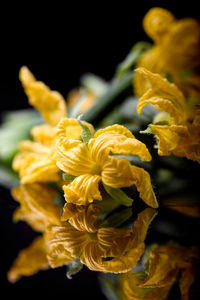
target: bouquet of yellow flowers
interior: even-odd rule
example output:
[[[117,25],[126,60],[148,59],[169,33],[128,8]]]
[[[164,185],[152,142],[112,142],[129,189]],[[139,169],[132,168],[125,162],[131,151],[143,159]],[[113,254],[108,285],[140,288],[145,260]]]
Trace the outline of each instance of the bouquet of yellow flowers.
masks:
[[[39,234],[27,248],[21,250],[7,274],[9,282],[14,283],[24,276],[30,276],[41,270],[63,266],[67,266],[67,277],[71,278],[85,266],[88,270],[100,272],[99,283],[108,299],[149,299],[159,300],[170,299],[174,287],[178,287],[180,300],[188,300],[195,286],[198,275],[199,251],[199,242],[181,244],[180,239],[172,220],[163,218],[163,211],[175,212],[199,223],[200,213],[200,203],[197,190],[200,158],[200,25],[198,21],[190,18],[177,20],[170,11],[160,8],[151,8],[144,17],[143,26],[148,36],[153,40],[153,44],[145,42],[136,43],[123,62],[118,65],[113,79],[108,83],[93,74],[83,76],[81,88],[71,91],[66,100],[58,91],[53,91],[42,82],[37,80],[26,66],[21,67],[19,77],[30,104],[34,109],[27,113],[29,124],[23,137],[21,126],[12,131],[18,133],[9,155],[9,163],[0,150],[2,168],[10,172],[6,182],[12,187],[11,194],[18,204],[13,216],[13,222],[24,221]],[[166,243],[158,238],[151,239],[151,231],[155,228],[175,233]],[[2,125],[0,133],[2,137],[5,130]]]

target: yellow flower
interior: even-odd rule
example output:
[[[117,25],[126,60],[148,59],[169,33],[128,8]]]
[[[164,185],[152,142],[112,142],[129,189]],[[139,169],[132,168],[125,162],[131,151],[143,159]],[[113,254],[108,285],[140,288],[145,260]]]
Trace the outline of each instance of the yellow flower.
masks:
[[[37,81],[33,75],[28,68],[24,66],[20,70],[19,76],[29,100],[29,103],[38,110],[39,110],[43,117],[46,122],[50,125],[55,126],[59,122],[61,118],[66,117],[67,112],[66,108],[66,104],[64,98],[56,91],[51,91],[43,82]]]
[[[162,8],[153,8],[144,16],[143,25],[144,29],[151,39],[152,38],[155,44],[150,50],[143,54],[139,60],[137,67],[144,67],[150,71],[161,74],[163,77],[170,76],[180,89],[181,88],[186,96],[194,97],[200,99],[199,89],[200,87],[199,78],[200,74],[194,70],[200,66],[199,52],[200,50],[200,26],[197,20],[187,18],[180,20],[176,20],[174,16],[169,11]],[[135,77],[134,83],[136,94],[140,96],[146,91],[147,85],[146,80],[141,81],[139,73]]]
[[[19,143],[19,147],[20,153],[13,159],[13,168],[17,173],[18,171],[22,184],[37,182],[58,181],[59,179],[58,172],[59,170],[53,158],[55,150],[54,148],[55,144],[55,126],[62,117],[66,116],[66,107],[65,102],[61,95],[57,92],[50,90],[44,83],[37,81],[27,67],[22,67],[20,70],[19,76],[29,100],[29,103],[40,111],[45,120],[49,124],[45,124],[38,126],[32,128],[31,132],[34,142],[30,141],[23,141]]]
[[[177,279],[179,272],[181,272],[181,275],[179,279],[179,286],[181,295],[181,299],[189,300],[189,290],[195,278],[195,262],[198,258],[198,248],[193,248],[189,249],[181,246],[175,246],[167,245],[165,246],[157,246],[148,254],[145,260],[147,271],[141,272],[133,271],[121,276],[120,281],[120,291],[123,295],[122,299],[144,299],[165,300]]]
[[[32,128],[31,133],[34,141],[23,141],[19,143],[19,147],[20,153],[16,155],[13,161],[13,169],[18,172],[22,183],[23,184],[38,182],[57,182],[61,180],[58,174],[59,169],[56,165],[55,159],[56,129],[56,125],[62,118],[66,116],[67,111],[65,102],[61,95],[57,92],[50,90],[44,83],[37,81],[27,67],[22,67],[19,76],[29,100],[29,103],[39,110],[45,120],[49,124],[43,124]],[[71,131],[68,127],[68,134],[69,138],[79,138],[81,134],[81,129],[77,120],[78,126],[78,131]],[[74,125],[73,129],[75,129]]]
[[[103,129],[98,130],[89,141],[88,146],[81,140],[68,138],[68,131],[77,131],[77,122],[74,127],[69,124],[69,119],[62,119],[58,125],[57,159],[57,166],[66,173],[77,177],[68,185],[63,186],[66,201],[80,205],[86,205],[90,203],[95,199],[98,200],[102,199],[99,189],[99,183],[101,180],[104,184],[114,188],[128,187],[134,184],[139,192],[142,199],[149,205],[153,207],[157,207],[157,202],[152,188],[149,174],[143,169],[132,165],[125,159],[113,156],[112,154],[117,154],[128,155],[126,154],[138,155],[143,161],[151,161],[151,156],[148,150],[144,144],[136,139],[130,131],[121,125],[113,125]]]
[[[18,280],[23,276],[29,276],[34,274],[41,270],[45,270],[49,268],[49,263],[46,257],[46,246],[43,237],[39,237],[34,240],[34,241],[30,246],[22,250],[19,254],[13,265],[9,271],[8,274],[8,280],[13,283],[14,283]]]
[[[47,257],[49,249],[44,238],[45,233],[49,226],[61,226],[60,216],[61,212],[59,207],[54,204],[54,200],[57,194],[57,193],[53,188],[41,183],[30,184],[22,185],[12,190],[12,195],[15,200],[19,202],[20,206],[15,211],[13,216],[14,222],[19,220],[27,222],[34,230],[41,232],[44,234],[38,237],[26,248],[20,251],[19,255],[15,260],[8,273],[8,279],[10,282],[14,282],[18,280],[23,276],[29,276],[34,274],[41,270],[44,270],[51,267]],[[60,255],[57,248],[55,268],[72,262],[73,258],[70,253],[71,252],[64,251]],[[52,248],[51,250],[51,256],[53,256]]]
[[[12,190],[12,195],[15,200],[19,202],[20,206],[15,210],[13,217],[14,221],[22,220],[27,222],[34,230],[42,232],[51,224],[58,225],[60,224],[60,208],[54,204],[54,200],[57,194],[55,190],[48,186],[44,184],[35,183],[33,184],[22,185],[19,187],[17,187]]]
[[[92,205],[77,208],[69,219],[69,223],[63,222],[61,226],[53,226],[49,227],[45,234],[46,243],[49,249],[48,259],[52,267],[57,266],[57,257],[54,253],[65,254],[65,252],[70,253],[74,259],[80,257],[80,261],[84,264],[91,270],[105,272],[110,272],[117,273],[126,272],[132,269],[137,263],[144,251],[144,241],[149,224],[155,214],[154,209],[148,208],[140,213],[132,228],[131,229],[109,228],[98,228],[96,221],[100,211]],[[106,258],[113,258],[110,260],[106,260]]]
[[[22,184],[32,183],[37,182],[52,182],[59,181],[59,177],[58,172],[59,170],[53,157],[55,152],[54,147],[49,147],[36,142],[28,141],[23,141],[19,143],[20,152],[14,158],[12,166],[15,171],[20,173],[19,174]]]
[[[140,74],[140,81],[143,77],[149,84],[149,88],[139,100],[138,103],[137,110],[140,115],[144,106],[150,104],[156,107],[158,110],[167,112],[170,118],[166,118],[166,125],[160,125],[159,123],[150,125],[151,129],[155,133],[158,140],[158,155],[169,155],[172,153],[177,156],[186,157],[189,159],[200,162],[200,138],[199,115],[199,108],[197,107],[193,115],[193,120],[191,120],[190,112],[187,106],[185,98],[181,92],[173,83],[169,83],[166,79],[157,74],[152,73],[144,68],[140,68],[135,71]]]

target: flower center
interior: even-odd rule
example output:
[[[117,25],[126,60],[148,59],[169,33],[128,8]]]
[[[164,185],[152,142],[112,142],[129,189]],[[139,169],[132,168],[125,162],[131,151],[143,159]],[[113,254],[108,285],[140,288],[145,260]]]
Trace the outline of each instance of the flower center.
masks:
[[[95,163],[94,163],[92,167],[91,174],[100,175],[102,170],[101,166]]]
[[[97,241],[97,232],[91,232],[93,233],[89,232],[88,233],[88,234],[90,241]]]

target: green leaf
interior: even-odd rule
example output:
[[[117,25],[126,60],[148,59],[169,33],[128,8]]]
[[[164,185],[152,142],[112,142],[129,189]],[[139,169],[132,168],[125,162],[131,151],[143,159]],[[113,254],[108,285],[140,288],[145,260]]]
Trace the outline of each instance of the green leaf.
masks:
[[[89,141],[92,137],[92,134],[88,126],[83,123],[79,118],[78,120],[79,124],[81,125],[82,129],[81,137],[83,141],[87,146],[89,142]]]
[[[141,55],[152,47],[152,46],[150,43],[146,42],[139,42],[137,43],[136,43],[126,57],[123,62],[122,62],[118,65],[116,73],[117,77],[121,76],[126,72],[135,64],[136,64]]]
[[[119,104],[119,95],[121,99],[123,97],[122,93],[128,90],[128,88],[132,88],[133,76],[133,72],[129,72],[125,74],[124,75],[120,80],[115,79],[117,80],[112,81],[107,90],[107,91],[100,96],[99,97],[96,102],[91,108],[90,110],[83,114],[82,119],[88,122],[92,123],[96,123],[104,117],[108,110],[111,111],[113,110],[113,104],[114,106],[118,104]]]
[[[101,95],[106,92],[109,86],[109,84],[103,80],[103,79],[98,76],[95,75],[91,73],[87,73],[82,76],[80,80],[81,81],[81,85],[85,88],[93,93],[98,96]]]
[[[125,209],[119,211],[121,212],[117,212],[113,214],[104,220],[100,225],[100,227],[119,227],[121,225],[131,217],[132,213],[132,208],[127,208]]]
[[[76,176],[69,174],[64,173],[63,175],[62,173],[62,176],[63,180],[67,181],[71,181],[75,179],[76,177]]]
[[[139,132],[142,134],[154,134],[154,132],[152,128],[150,127],[152,126],[148,126],[145,130]]]
[[[11,169],[5,166],[1,165],[0,166],[0,185],[5,186],[3,187],[9,188],[9,189],[19,185],[19,179],[17,174]]]
[[[34,126],[41,124],[42,120],[38,113],[32,109],[28,110],[22,110],[14,112],[9,112],[4,114],[2,118],[2,123],[0,129],[0,160],[2,164],[11,165],[12,160],[15,155],[19,150],[17,145],[21,140],[25,140],[30,139],[30,129]]]
[[[144,168],[146,170],[151,170],[151,163],[143,161],[138,155],[123,155],[113,154],[112,156],[119,158],[125,159],[129,161],[132,165],[139,166],[137,167]]]
[[[122,299],[122,297],[118,297],[119,288],[118,278],[118,274],[110,273],[101,273],[99,277],[99,281],[101,289],[101,290],[106,297],[106,299],[111,300],[117,300]]]
[[[133,199],[132,199],[126,195],[126,193],[122,191],[123,190],[117,188],[113,188],[104,184],[103,185],[107,193],[116,201],[120,204],[128,207],[132,205],[133,201]]]
[[[59,194],[58,193],[54,199],[54,203],[61,208],[63,208],[63,207],[66,202],[63,196],[64,195]]]
[[[72,263],[68,265],[68,270],[66,274],[66,275],[68,279],[72,279],[72,275],[75,275],[76,274],[82,269],[83,265],[80,261],[79,257],[78,259],[75,259]]]
[[[83,90],[78,101],[77,102],[69,112],[68,117],[72,118],[76,118],[80,113],[80,108],[82,104],[86,99],[86,93],[83,91],[85,90]]]
[[[137,111],[138,98],[134,96],[130,96],[132,97],[129,97],[122,103],[121,108],[121,112],[120,112],[125,120],[131,120],[138,124],[148,124],[152,122],[154,117],[157,112],[157,110],[151,105],[149,105],[145,106],[140,116]]]

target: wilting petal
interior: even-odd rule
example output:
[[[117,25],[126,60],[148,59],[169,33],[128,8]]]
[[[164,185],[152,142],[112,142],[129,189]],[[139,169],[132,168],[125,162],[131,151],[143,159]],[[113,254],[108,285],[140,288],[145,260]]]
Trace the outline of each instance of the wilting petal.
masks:
[[[81,257],[81,262],[87,266],[90,270],[103,272],[108,273],[121,273],[126,272],[132,269],[137,263],[143,253],[145,248],[144,243],[141,243],[137,248],[133,249],[123,256],[119,258],[114,258],[110,260],[106,261],[103,261],[101,257],[101,251],[100,251],[96,242],[90,242],[85,248],[83,253]]]
[[[189,300],[189,292],[190,288],[195,280],[195,273],[194,266],[190,266],[182,271],[180,281],[179,279],[179,284],[181,295],[181,299],[188,300]]]
[[[121,256],[126,252],[128,243],[132,240],[132,232],[130,229],[116,228],[109,227],[107,228],[101,228],[99,229],[97,234],[99,246],[99,250],[101,248],[102,256],[107,257],[117,257]]]
[[[59,168],[64,172],[71,175],[77,176],[90,173],[92,169],[94,162],[92,162],[91,157],[89,151],[87,147],[83,142],[76,140],[67,140],[67,139],[64,141],[62,140],[58,143],[57,148],[57,154],[56,163]]]
[[[39,110],[46,122],[53,126],[57,124],[60,120],[61,119],[66,116],[67,111],[66,108],[66,104],[64,98],[59,93],[55,91],[51,91],[43,82],[37,81],[36,80],[32,74],[28,69],[27,67],[22,67],[19,76],[26,93],[29,99],[30,104]]]
[[[13,161],[13,169],[17,172],[19,172],[20,179],[22,184],[28,183],[39,182],[58,181],[59,177],[58,172],[59,170],[54,160],[54,153],[53,148],[49,148],[41,144],[35,142],[29,141],[24,141],[19,144],[20,149],[20,153],[16,155]]]
[[[127,248],[126,250],[137,247],[137,245],[142,243],[145,240],[149,226],[156,214],[156,210],[151,208],[146,208],[140,213],[139,214],[135,222],[134,222],[133,226],[131,230],[131,237],[128,244],[127,243]]]
[[[162,156],[163,155],[169,155],[178,147],[179,147],[182,140],[188,140],[189,138],[189,134],[188,129],[186,126],[182,125],[170,125],[172,126],[164,125],[151,125],[151,127],[158,138],[158,154]],[[180,150],[183,151],[183,149]]]
[[[159,288],[160,287],[154,288],[143,288],[139,286],[141,282],[141,279],[137,277],[137,272],[129,272],[129,273],[121,275],[120,278],[120,292],[121,292],[123,296],[122,300],[140,300],[144,299],[153,300],[163,300],[167,299],[168,294],[170,290],[171,286],[169,285]]]
[[[96,161],[96,163],[103,167],[108,158],[109,153],[110,154],[137,155],[146,161],[150,161],[151,160],[151,156],[145,144],[141,142],[133,137],[132,138],[128,138],[127,136],[121,134],[113,133],[111,134],[106,132],[106,133],[100,135],[96,138],[91,139],[88,145],[91,153],[92,159]]]
[[[102,172],[102,180],[105,184],[114,188],[128,187],[132,185],[136,185],[137,189],[139,192],[142,199],[146,204],[151,206],[155,208],[158,206],[155,195],[152,188],[149,174],[143,169],[135,166],[132,166],[127,160],[113,157],[110,157],[109,161],[104,165],[104,169]]]
[[[20,207],[16,210],[13,217],[15,221],[22,220],[26,221],[29,224],[36,230],[43,231],[51,224],[60,224],[60,209],[54,203],[54,199],[57,194],[55,190],[46,185],[42,184],[38,184],[34,183],[36,184],[23,185],[12,190],[12,194],[14,198],[20,203]]]
[[[104,257],[121,257],[125,253],[135,248],[145,240],[146,234],[150,223],[155,215],[155,209],[147,208],[141,212],[138,216],[131,229],[119,228],[114,228],[110,227],[106,228],[100,228],[97,235],[98,239],[99,247],[103,253]]]
[[[63,222],[61,226],[52,226],[48,228],[45,232],[45,238],[46,244],[48,248],[48,258],[50,262],[54,257],[56,260],[55,254],[58,252],[60,256],[63,251],[63,255],[66,255],[66,259],[68,259],[70,255],[74,259],[80,256],[83,250],[87,244],[88,242],[88,234],[85,232],[79,231],[69,224],[70,223]]]
[[[94,134],[94,138],[96,138],[101,135],[108,134],[119,134],[125,136],[129,138],[134,138],[134,136],[131,132],[130,130],[129,130],[125,127],[121,125],[115,124],[114,125],[108,126],[105,128],[100,129]]]
[[[142,54],[138,61],[136,68],[140,68],[142,67],[154,73],[158,73],[164,77],[166,73],[166,71],[161,62],[161,61],[157,58],[161,56],[161,50],[158,46],[154,46],[149,50]],[[135,72],[134,77],[133,83],[134,85],[134,91],[137,96],[140,97],[147,92],[147,90],[151,87],[148,78],[144,78],[143,74],[139,72]]]
[[[143,169],[135,166],[132,166],[132,171],[134,175],[133,175],[135,179],[134,185],[135,184],[138,191],[141,199],[149,206],[150,206],[157,209],[158,205],[151,183],[151,179],[149,173]]]
[[[151,8],[145,16],[143,20],[143,26],[145,31],[154,41],[159,43],[163,38],[163,36],[167,33],[168,33],[170,25],[174,24],[175,18],[172,13],[167,10],[162,8],[157,7],[155,8]]]
[[[104,168],[101,174],[103,183],[114,188],[128,187],[134,184],[135,184],[136,180],[134,176],[133,177],[132,167],[128,160],[114,157],[110,156],[108,161],[104,163]]]
[[[82,207],[80,208],[76,214],[69,219],[69,223],[78,230],[80,231],[95,232],[96,232],[98,228],[95,225],[96,220],[100,212],[100,210],[92,205],[88,205],[90,206]]]
[[[18,172],[20,177],[21,181],[22,184],[38,182],[51,182],[58,181],[59,177],[58,172],[59,170],[54,161],[45,154],[41,154],[31,153],[25,152],[27,153],[19,153],[15,158],[13,162],[13,169]]]
[[[63,208],[62,216],[61,217],[61,221],[66,221],[73,217],[81,211],[84,207],[85,206],[77,205],[76,205],[72,203],[65,203],[64,207]]]
[[[143,287],[155,288],[156,287],[163,287],[167,285],[172,285],[175,281],[179,271],[178,267],[173,265],[168,254],[164,253],[157,253],[156,251],[152,251],[150,259],[150,263],[147,277],[140,286]]]
[[[81,137],[82,129],[81,125],[80,124],[77,119],[71,118],[64,118],[58,123],[57,128],[57,133],[58,141],[62,141],[65,142],[65,140],[70,139],[78,139]],[[91,124],[84,121],[82,121],[83,124],[88,126],[91,132],[95,131],[94,130],[94,128]]]
[[[8,280],[13,283],[20,279],[23,276],[29,276],[34,274],[41,270],[45,270],[49,268],[49,264],[47,259],[46,256],[46,248],[45,244],[44,239],[43,237],[39,237],[34,240],[34,241],[29,247],[22,250],[19,254],[13,265],[9,271],[8,274]]]
[[[169,33],[165,38],[162,45],[162,50],[166,46],[166,50],[163,56],[163,60],[165,60],[166,65],[168,64],[172,69],[177,70],[182,70],[190,68],[194,68],[199,65],[200,35],[200,26],[198,21],[194,19],[190,18],[184,18],[186,19],[179,20],[173,24],[170,28]],[[182,46],[180,48],[180,42]]]
[[[73,180],[71,184],[67,185],[64,185],[63,187],[65,198],[68,203],[73,203],[77,205],[87,205],[95,200],[101,200],[102,198],[99,189],[99,182],[101,179],[101,177],[97,175],[93,175],[87,174],[85,175],[79,176]]]
[[[142,78],[148,79],[150,85],[150,89],[138,100],[137,110],[140,115],[144,106],[150,104],[154,106],[159,110],[168,112],[172,116],[177,123],[181,122],[185,120],[187,116],[186,104],[185,99],[181,91],[177,88],[175,84],[171,83],[166,79],[162,77],[158,74],[153,73],[144,68],[139,68],[135,71],[140,73],[144,77]]]

